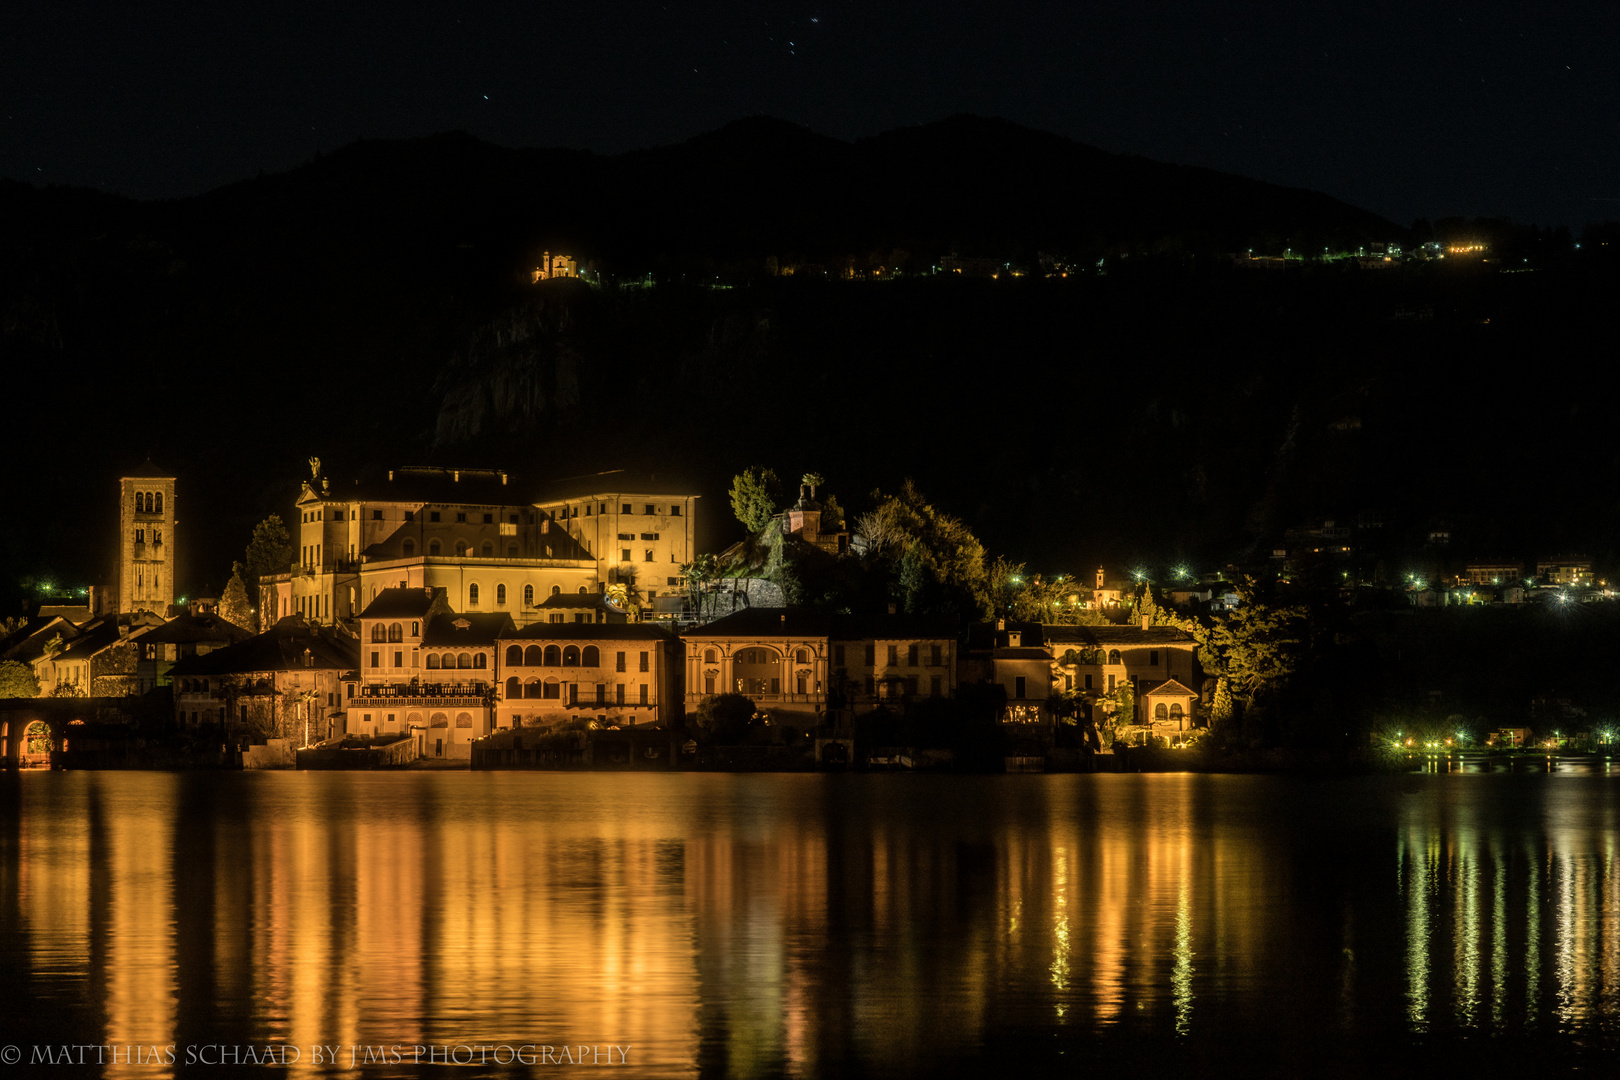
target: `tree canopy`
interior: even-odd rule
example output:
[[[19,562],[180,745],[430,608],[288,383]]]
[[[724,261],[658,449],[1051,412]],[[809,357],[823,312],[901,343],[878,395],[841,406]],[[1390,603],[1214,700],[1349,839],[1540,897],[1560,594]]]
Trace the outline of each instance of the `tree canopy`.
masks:
[[[255,526],[245,554],[245,569],[256,585],[264,578],[289,570],[293,559],[293,548],[288,530],[279,515],[271,514]]]
[[[0,698],[25,698],[38,697],[40,690],[39,684],[30,667],[18,661],[10,660],[0,663]]]
[[[767,524],[777,511],[776,499],[779,488],[779,481],[774,471],[762,466],[753,466],[735,476],[729,492],[730,504],[737,519],[751,533],[757,532]]]
[[[885,496],[875,491],[876,508],[859,519],[856,527],[867,542],[868,557],[888,563],[896,572],[891,593],[908,614],[953,614],[968,618],[984,618],[992,612],[991,581],[984,547],[962,521],[932,506],[909,479],[898,495]]]
[[[256,621],[243,577],[243,563],[234,561],[231,576],[224,590],[220,601],[219,612],[220,616],[234,625],[250,631],[257,629]]]

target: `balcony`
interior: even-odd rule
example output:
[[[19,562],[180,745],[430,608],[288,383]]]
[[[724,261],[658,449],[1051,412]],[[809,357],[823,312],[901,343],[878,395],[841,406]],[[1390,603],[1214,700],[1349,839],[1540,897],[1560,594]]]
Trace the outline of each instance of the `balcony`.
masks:
[[[489,692],[488,683],[464,683],[367,684],[360,687],[354,700],[358,703],[389,702],[426,707],[437,705],[450,706],[483,705]]]

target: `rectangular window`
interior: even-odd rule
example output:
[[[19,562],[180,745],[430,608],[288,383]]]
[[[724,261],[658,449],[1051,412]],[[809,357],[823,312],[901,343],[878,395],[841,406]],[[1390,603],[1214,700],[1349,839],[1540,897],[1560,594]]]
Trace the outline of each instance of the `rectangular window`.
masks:
[[[1116,689],[1116,676],[1113,672],[1108,675],[1108,692],[1113,693]]]
[[[403,667],[403,655],[402,651],[394,651],[393,666],[397,669]]]
[[[565,614],[555,613],[550,616],[550,622],[554,624],[561,624],[566,622],[566,618]]]
[[[578,705],[578,696],[579,684],[571,682],[568,686],[568,695],[567,702],[571,705]]]
[[[655,508],[653,504],[645,504],[645,514],[650,516],[655,514]]]
[[[920,645],[913,643],[908,646],[907,662],[907,666],[914,667],[919,666],[919,659]]]
[[[608,504],[604,502],[599,503],[599,513],[605,516],[608,512]]]
[[[876,662],[876,648],[875,643],[865,643],[863,653],[864,664],[867,666],[875,666]]]
[[[649,672],[650,668],[650,661],[649,663],[650,653],[647,651],[641,651],[639,655],[639,671],[644,672]]]
[[[682,580],[677,577],[667,577],[667,586],[679,586]]]
[[[372,668],[376,668],[380,666],[380,651],[372,651],[370,654],[370,662],[369,666]]]
[[[441,520],[439,511],[430,511],[429,518],[430,522],[435,523],[439,522]]]
[[[633,512],[631,503],[623,503],[622,506],[621,513],[625,515],[629,515]]]
[[[705,676],[705,694],[711,696],[715,695],[715,678],[712,676]]]
[[[483,524],[490,524],[494,522],[494,517],[493,513],[483,513]]]
[[[411,510],[405,511],[404,520],[408,523],[414,522],[415,511]]]
[[[1157,666],[1158,662],[1158,650],[1150,650],[1150,666]]]
[[[834,664],[838,667],[843,667],[846,665],[845,656],[845,646],[841,644],[834,646]]]
[[[1014,681],[1015,683],[1015,693],[1014,695],[1016,699],[1024,699],[1026,696],[1026,678],[1023,676],[1017,676]]]
[[[655,532],[650,533],[644,532],[640,534],[642,541],[657,541],[659,538],[659,534]]]
[[[586,504],[584,510],[586,516],[592,516],[593,509],[590,504]]]
[[[617,538],[621,541],[632,541],[636,538],[634,533],[619,533]]]
[[[888,666],[898,666],[899,661],[898,656],[898,646],[894,644],[887,645],[887,662]]]
[[[626,702],[626,685],[622,683],[616,684],[616,705],[623,706]],[[706,682],[709,694],[713,694],[713,679],[711,676]]]
[[[1065,691],[1069,691],[1073,689],[1073,677],[1069,674],[1064,674],[1064,687]]]
[[[770,680],[770,694],[775,696],[780,694],[780,677],[775,677]]]
[[[931,645],[930,660],[930,666],[942,666],[942,647],[940,643],[934,643]]]
[[[381,509],[374,509],[372,512],[372,520],[382,520],[383,516]]]
[[[639,685],[639,704],[645,706],[649,704],[649,686],[644,683]]]
[[[548,681],[542,684],[542,699],[558,699],[560,694],[560,684],[552,681]]]
[[[934,697],[941,697],[942,682],[941,677],[937,676],[930,676],[930,695]]]
[[[467,519],[467,516],[465,512],[456,512],[456,523],[465,523]]]
[[[671,506],[669,516],[675,517],[677,516],[681,516],[681,506],[677,504]]]
[[[627,562],[632,560],[632,553],[630,549],[621,549],[621,562]]]
[[[627,670],[626,663],[626,652],[619,650],[616,654],[616,672],[624,672]]]
[[[1084,677],[1084,687],[1087,691],[1093,689],[1093,675],[1087,673]]]
[[[509,517],[509,523],[515,525],[520,524],[520,519],[518,514],[511,514]]]
[[[363,714],[363,722],[366,724],[370,724],[372,721],[372,714]]]
[[[645,549],[644,558],[644,562],[654,562],[654,554],[652,549]]]

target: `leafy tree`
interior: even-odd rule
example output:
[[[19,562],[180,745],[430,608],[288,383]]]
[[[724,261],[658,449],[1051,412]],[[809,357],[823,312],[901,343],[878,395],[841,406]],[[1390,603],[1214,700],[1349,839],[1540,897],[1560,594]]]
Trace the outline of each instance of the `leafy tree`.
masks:
[[[1138,620],[1146,617],[1149,626],[1167,626],[1186,629],[1189,621],[1181,617],[1173,610],[1161,607],[1156,601],[1150,584],[1145,584],[1136,604],[1136,616]]]
[[[1239,600],[1236,608],[1216,615],[1206,622],[1195,622],[1189,628],[1200,647],[1200,661],[1205,669],[1216,674],[1232,697],[1246,709],[1279,691],[1300,664],[1307,612],[1303,607],[1283,605],[1262,591],[1253,578],[1247,578],[1234,588]]]
[[[604,599],[626,613],[629,622],[640,622],[642,609],[640,592],[633,580],[627,582],[621,580],[607,585],[604,590]]]
[[[862,530],[869,543],[869,557],[888,562],[896,572],[894,593],[910,613],[952,613],[970,617],[987,617],[992,611],[991,584],[983,545],[960,520],[933,507],[908,479],[899,495],[887,497],[875,492],[879,507],[862,519]]]
[[[816,488],[825,483],[825,477],[818,473],[814,472],[806,472],[801,479],[801,483],[809,489],[809,494],[811,499],[815,499],[816,492]]]
[[[1118,684],[1115,693],[1116,710],[1114,715],[1116,726],[1128,726],[1136,723],[1136,696],[1134,684],[1128,679]]]
[[[719,573],[718,559],[713,554],[703,554],[697,556],[692,562],[682,565],[680,571],[686,583],[689,607],[692,614],[701,619],[707,602],[707,584],[716,579]]]
[[[732,508],[737,519],[751,534],[765,527],[777,511],[776,496],[780,483],[773,470],[759,466],[746,468],[734,477],[729,493]]]
[[[253,606],[249,600],[243,576],[243,566],[241,562],[233,562],[232,574],[221,597],[219,612],[222,618],[236,626],[252,631],[257,629]]]
[[[734,693],[707,696],[699,704],[693,718],[694,731],[704,742],[721,745],[734,745],[745,738],[755,711],[754,703],[745,695]]]
[[[293,548],[288,530],[278,515],[272,514],[255,526],[245,554],[245,568],[256,589],[261,586],[264,578],[287,571],[293,562]]]
[[[37,697],[40,692],[40,686],[31,669],[17,660],[0,662],[0,698],[28,698]]]

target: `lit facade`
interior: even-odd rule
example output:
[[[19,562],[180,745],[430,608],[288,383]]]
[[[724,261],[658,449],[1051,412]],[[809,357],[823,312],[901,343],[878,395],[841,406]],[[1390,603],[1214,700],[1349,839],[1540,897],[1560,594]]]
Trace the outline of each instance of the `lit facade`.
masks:
[[[605,726],[670,726],[679,714],[677,642],[663,630],[646,624],[571,623],[539,623],[506,632],[498,643],[500,689],[497,727],[552,726],[573,718],[584,718]]]
[[[684,582],[679,569],[696,556],[694,525],[697,495],[684,486],[614,470],[559,482],[542,493],[535,505],[557,525],[561,525],[593,559],[599,584],[622,583],[634,586],[649,603],[658,596],[678,593]]]
[[[120,478],[120,532],[118,586],[118,611],[127,613],[143,611],[165,616],[175,597],[175,478],[149,466]]]

